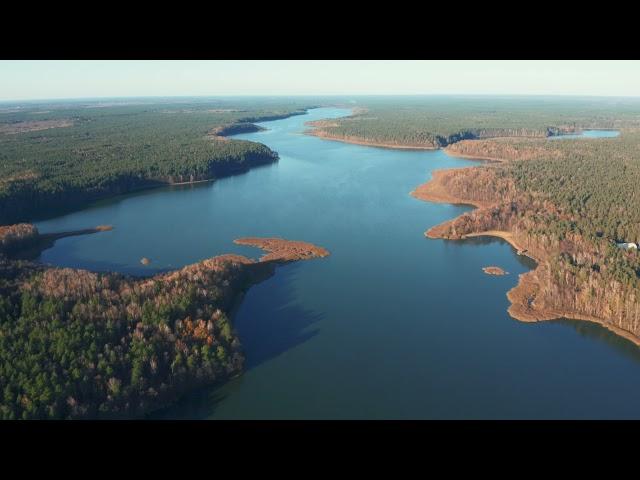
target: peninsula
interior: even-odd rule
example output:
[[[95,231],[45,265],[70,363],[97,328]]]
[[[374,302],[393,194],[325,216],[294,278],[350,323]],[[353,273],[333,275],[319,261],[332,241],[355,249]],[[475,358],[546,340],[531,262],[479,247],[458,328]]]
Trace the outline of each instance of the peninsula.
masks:
[[[138,417],[167,406],[189,391],[221,382],[242,372],[244,361],[241,344],[230,319],[232,307],[250,286],[271,276],[279,264],[330,255],[327,250],[307,242],[286,240],[279,238],[249,238],[235,240],[240,244],[260,247],[268,253],[259,261],[232,254],[217,256],[172,272],[145,278],[133,278],[113,273],[100,274],[78,269],[54,268],[22,260],[13,260],[0,256],[0,308],[4,319],[0,326],[0,374],[3,386],[0,414],[1,419],[125,418]]]
[[[518,285],[506,294],[512,303],[507,312],[520,321],[535,321],[570,318],[595,322],[640,345],[640,305],[636,295],[639,285],[640,260],[636,251],[623,251],[615,245],[621,239],[638,239],[637,214],[632,208],[618,207],[617,224],[604,211],[614,211],[613,205],[623,198],[623,191],[631,199],[638,195],[635,181],[640,178],[640,171],[632,159],[640,153],[640,134],[629,130],[619,139],[606,139],[567,142],[562,145],[516,140],[469,141],[445,150],[454,156],[459,148],[467,157],[491,151],[491,158],[501,162],[490,166],[463,168],[435,172],[432,179],[415,190],[411,195],[426,201],[475,205],[477,209],[429,229],[425,234],[429,238],[458,240],[474,236],[495,236],[507,240],[518,252],[535,260],[539,264],[535,269],[520,276]],[[567,202],[567,189],[582,190],[585,200],[576,205]],[[626,176],[616,172],[604,174],[607,164],[612,158],[625,168]],[[575,182],[556,184],[557,174],[574,176]],[[526,152],[521,159],[517,152]]]
[[[311,105],[289,100],[277,104],[255,100],[251,102],[237,100],[232,108],[222,108],[219,100],[195,102],[115,103],[107,108],[99,104],[57,103],[44,110],[33,107],[0,112],[0,148],[2,155],[0,166],[0,223],[5,225],[28,221],[34,218],[72,210],[98,200],[138,190],[162,186],[197,183],[246,172],[252,168],[276,162],[279,155],[261,143],[231,139],[229,135],[261,130],[255,123],[303,114]]]

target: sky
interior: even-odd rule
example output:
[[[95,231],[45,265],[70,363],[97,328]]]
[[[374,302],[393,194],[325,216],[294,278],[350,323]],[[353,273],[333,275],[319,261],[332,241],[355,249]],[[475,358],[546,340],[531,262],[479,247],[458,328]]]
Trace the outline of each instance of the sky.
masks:
[[[43,99],[155,96],[294,95],[391,95],[395,94],[556,95],[640,96],[640,61],[492,61],[484,60],[462,61],[429,61],[291,60],[287,61],[253,60],[170,61],[0,61],[0,101]]]

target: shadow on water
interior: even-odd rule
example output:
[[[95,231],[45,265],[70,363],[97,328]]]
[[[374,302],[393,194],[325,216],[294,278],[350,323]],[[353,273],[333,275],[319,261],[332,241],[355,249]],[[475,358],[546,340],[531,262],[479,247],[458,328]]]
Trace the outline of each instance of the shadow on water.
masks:
[[[581,337],[603,343],[630,359],[636,362],[640,363],[640,347],[633,342],[615,333],[598,323],[581,320],[567,319],[552,320],[552,323],[569,327],[575,330]],[[509,245],[505,240],[498,237],[486,236],[473,237],[462,240],[459,244],[474,245],[487,245],[496,242]],[[516,258],[519,263],[528,269],[533,269],[537,266],[536,262],[525,255],[516,255]]]
[[[509,244],[501,238],[497,237],[489,236],[478,236],[476,237],[470,237],[459,241],[461,244],[468,245],[482,246],[496,243],[503,244]]]
[[[517,249],[515,248],[505,240],[499,237],[491,236],[483,236],[471,237],[460,240],[446,240],[449,245],[464,248],[470,246],[486,246],[492,244],[508,245],[515,253],[515,257],[519,264],[530,270],[537,268],[537,263],[532,259],[523,254],[524,255],[517,254]]]
[[[129,199],[157,194],[163,191],[177,192],[211,188],[217,183],[226,179],[245,175],[257,171],[272,168],[277,165],[278,160],[273,162],[252,166],[248,168],[228,172],[206,181],[198,181],[191,183],[179,183],[175,184],[165,183],[159,183],[132,188],[121,193],[111,193],[107,192],[94,198],[81,199],[70,201],[63,205],[43,205],[36,213],[23,220],[31,223],[42,222],[53,219],[73,213],[104,208],[111,205],[116,205]]]
[[[98,273],[112,273],[119,274],[137,279],[155,276],[171,272],[179,269],[181,267],[167,267],[139,266],[131,266],[126,264],[114,262],[95,260],[91,260],[86,262],[69,257],[73,260],[68,268],[76,268]],[[65,265],[56,264],[55,262],[44,262],[38,256],[35,260],[48,267],[57,268],[65,268]]]
[[[254,287],[254,291],[249,293],[252,297],[250,302],[244,303],[240,308],[234,322],[244,349],[246,357],[246,370],[252,369],[309,340],[318,333],[318,329],[308,330],[310,326],[322,320],[324,314],[305,309],[296,302],[294,295],[297,273],[302,266],[299,262],[285,266],[279,267],[275,275],[262,284]]]
[[[153,414],[148,418],[167,419],[187,419],[211,417],[220,403],[232,392],[241,386],[244,376],[259,366],[308,341],[319,333],[319,328],[308,329],[313,325],[322,320],[323,314],[306,309],[297,304],[294,294],[295,284],[298,270],[303,266],[299,262],[278,267],[274,276],[250,288],[232,319],[235,328],[238,332],[246,360],[243,375],[226,383],[201,389],[188,394],[172,406]]]
[[[188,394],[172,406],[144,416],[145,419],[156,420],[184,420],[205,418],[213,413],[216,407],[226,399],[228,395],[221,392],[220,389],[222,385],[215,387],[211,387],[198,390],[194,393]],[[226,386],[230,386],[242,379],[237,378],[227,383]]]
[[[549,322],[571,328],[577,332],[581,337],[603,343],[628,358],[636,362],[640,363],[640,347],[633,342],[613,332],[600,324],[583,320],[579,320],[564,318],[563,319],[553,320]],[[507,241],[499,237],[485,236],[472,237],[461,240],[450,241],[451,244],[460,246],[467,245],[488,245],[493,243],[497,243],[510,245]],[[537,263],[532,259],[524,255],[516,255],[516,260],[523,266],[530,270],[537,267]],[[516,253],[516,248],[511,247]]]
[[[620,336],[603,326],[596,323],[583,320],[565,319],[551,321],[557,324],[571,327],[581,336],[585,338],[606,344],[609,347],[614,349],[621,354],[634,361],[640,363],[640,348],[633,342],[625,338]]]

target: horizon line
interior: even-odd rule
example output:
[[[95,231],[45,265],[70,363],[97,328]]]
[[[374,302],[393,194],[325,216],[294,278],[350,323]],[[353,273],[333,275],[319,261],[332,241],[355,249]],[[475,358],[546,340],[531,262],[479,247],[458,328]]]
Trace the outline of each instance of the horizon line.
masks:
[[[596,98],[619,99],[640,99],[640,95],[569,94],[565,93],[556,94],[552,93],[428,93],[372,93],[364,94],[360,93],[354,94],[349,93],[321,94],[306,93],[302,94],[277,94],[257,93],[255,94],[212,94],[190,95],[150,95],[102,96],[30,98],[12,99],[0,99],[0,103],[39,102],[50,102],[112,100],[149,99],[187,99],[200,98],[204,99],[227,98],[266,98],[317,97],[333,98],[342,97],[442,97],[448,96],[453,97],[540,97]]]

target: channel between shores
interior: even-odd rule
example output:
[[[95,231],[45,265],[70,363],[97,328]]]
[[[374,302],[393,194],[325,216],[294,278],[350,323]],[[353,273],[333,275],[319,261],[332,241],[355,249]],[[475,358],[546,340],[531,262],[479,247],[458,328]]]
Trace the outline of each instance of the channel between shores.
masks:
[[[536,310],[532,308],[536,292],[541,288],[540,281],[547,267],[546,261],[525,248],[518,241],[511,231],[489,230],[462,235],[459,240],[475,237],[489,236],[503,239],[516,250],[518,255],[526,256],[536,262],[536,267],[528,272],[519,275],[518,284],[506,293],[511,304],[507,311],[512,318],[524,322],[533,322],[564,319],[575,319],[599,324],[616,334],[640,346],[640,338],[628,331],[615,326],[603,319],[568,310],[545,308]],[[441,149],[447,155],[458,158],[497,163],[504,163],[510,161],[500,157],[459,154],[447,146],[443,148],[425,145],[400,145],[367,141],[356,138],[332,136],[321,129],[322,121],[310,123],[316,129],[305,131],[306,134],[327,140],[366,146],[403,150],[434,150]],[[409,193],[414,197],[427,202],[469,205],[478,209],[489,208],[493,203],[474,201],[454,196],[440,181],[446,173],[474,167],[463,167],[432,171],[432,179]],[[455,217],[426,231],[425,236],[432,239],[445,239],[441,233],[459,217]]]

